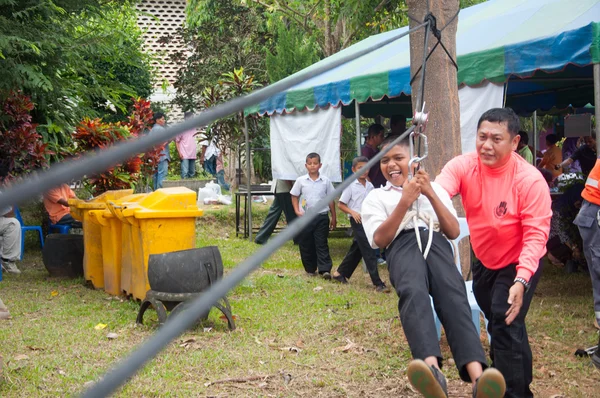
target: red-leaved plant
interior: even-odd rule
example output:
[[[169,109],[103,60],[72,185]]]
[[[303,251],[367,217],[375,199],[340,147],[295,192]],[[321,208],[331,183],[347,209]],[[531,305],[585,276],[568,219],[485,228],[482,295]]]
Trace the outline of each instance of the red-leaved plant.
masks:
[[[98,119],[84,119],[77,127],[73,137],[77,145],[77,152],[81,154],[90,151],[104,149],[120,141],[136,138],[150,130],[152,126],[152,113],[149,100],[139,99],[134,99],[133,112],[129,119],[126,123],[106,123]],[[123,163],[115,166],[102,173],[89,177],[87,184],[94,196],[110,190],[133,188],[137,185],[141,185],[145,189],[149,186],[152,176],[155,172],[163,145],[161,145],[143,154],[137,155]]]
[[[31,123],[32,118],[30,112],[35,108],[30,98],[19,91],[12,91],[1,106],[3,114],[0,118],[0,159],[4,170],[0,177],[0,183],[3,184],[11,181],[34,170],[40,169],[48,165],[48,156],[53,154],[43,142],[42,136],[36,132],[37,124]]]

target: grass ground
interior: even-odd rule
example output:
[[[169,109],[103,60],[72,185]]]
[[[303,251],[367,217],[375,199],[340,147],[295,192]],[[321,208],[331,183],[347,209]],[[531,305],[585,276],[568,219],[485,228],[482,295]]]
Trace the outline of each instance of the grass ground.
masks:
[[[415,396],[405,377],[405,370],[411,356],[398,318],[396,295],[375,293],[367,276],[359,269],[348,286],[305,276],[296,247],[289,242],[229,295],[238,328],[231,333],[215,309],[208,320],[175,341],[115,395],[123,397],[223,397],[227,396],[254,397],[354,397]],[[84,281],[49,278],[34,242],[30,242],[23,262],[19,265],[23,272],[20,276],[6,275],[0,286],[0,296],[9,307],[13,319],[0,323],[0,352],[4,358],[4,380],[0,387],[1,397],[67,396],[76,394],[151,335],[158,328],[154,311],[147,311],[145,326],[135,325],[138,303],[85,287]],[[528,317],[528,329],[534,357],[534,392],[541,397],[599,397],[600,373],[585,360],[573,356],[575,348],[597,344],[598,336],[593,327],[591,284],[587,274],[566,275],[561,268],[547,266]],[[199,222],[197,246],[216,245],[220,248],[226,272],[258,249],[255,244],[236,238],[230,209],[210,210]],[[469,396],[470,387],[458,379],[446,341],[442,336],[445,370],[448,377],[451,396]],[[339,264],[351,241],[342,234],[337,234],[329,240],[335,266]],[[265,217],[267,206],[255,205],[255,218]],[[116,338],[108,340],[107,333],[116,333]],[[387,271],[381,268],[381,273],[387,280]]]

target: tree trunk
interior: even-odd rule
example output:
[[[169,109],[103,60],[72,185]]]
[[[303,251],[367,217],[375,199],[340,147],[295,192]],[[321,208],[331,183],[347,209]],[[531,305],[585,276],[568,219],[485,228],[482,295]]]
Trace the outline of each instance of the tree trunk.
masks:
[[[429,119],[425,133],[429,140],[429,156],[424,162],[424,167],[432,177],[437,175],[448,161],[461,153],[460,120],[460,110],[458,97],[457,72],[454,66],[439,44],[427,63],[423,99],[426,103],[426,110],[429,114]],[[459,0],[429,0],[430,10],[437,20],[438,29],[442,28],[454,15],[459,8]],[[425,28],[410,34],[410,53],[411,77],[415,74],[422,64]],[[458,17],[442,32],[442,41],[452,57],[456,61],[456,33]],[[407,0],[410,16],[422,22],[427,14],[427,0]],[[413,109],[417,106],[417,99],[420,88],[421,71],[411,85]],[[437,40],[430,30],[427,52],[436,44]],[[414,21],[410,21],[410,28],[419,25]]]
[[[425,132],[428,138],[429,146],[429,153],[424,163],[424,167],[433,179],[438,175],[445,164],[454,157],[462,153],[460,127],[460,109],[458,96],[457,73],[455,66],[439,44],[427,62],[423,99],[426,103],[426,110],[429,114],[429,118]],[[459,9],[459,0],[429,0],[430,11],[436,19],[437,29],[443,28]],[[424,28],[410,35],[410,49],[411,77],[417,72],[423,61]],[[456,62],[456,35],[458,16],[442,31],[442,43]],[[422,22],[427,14],[427,0],[406,0],[410,16]],[[467,275],[470,269],[470,248],[469,243],[466,238],[459,245],[463,275]],[[411,85],[413,109],[418,106],[417,99],[420,89],[420,83],[421,71]],[[453,202],[460,216],[465,216],[459,197],[455,197]],[[428,52],[435,46],[437,39],[430,30],[428,42]],[[419,24],[411,19],[410,28]]]
[[[332,24],[331,17],[331,0],[325,0],[324,4],[325,12],[325,21],[324,19],[325,27],[324,35],[325,47],[325,56],[327,57],[333,55],[332,42],[332,32],[331,28]]]

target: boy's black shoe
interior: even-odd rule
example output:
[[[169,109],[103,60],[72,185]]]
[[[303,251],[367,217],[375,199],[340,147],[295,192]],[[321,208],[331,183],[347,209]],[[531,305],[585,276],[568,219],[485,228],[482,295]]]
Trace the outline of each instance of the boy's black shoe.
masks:
[[[473,398],[500,398],[504,397],[506,386],[504,378],[498,370],[494,368],[487,368],[477,380],[473,392]]]
[[[414,360],[409,364],[407,372],[409,380],[413,387],[426,398],[448,398],[446,380],[443,374],[437,368],[428,366],[423,360]]]
[[[385,293],[389,293],[390,291],[390,289],[384,284],[386,283],[381,283],[381,284],[376,286],[375,290],[377,291],[375,292]]]
[[[307,276],[312,277],[316,277],[318,274],[315,272],[307,272]]]
[[[332,278],[330,273],[328,272],[323,272],[321,275],[323,279],[327,280],[331,280]]]
[[[348,282],[347,278],[340,274],[336,275],[333,275],[332,278],[333,279],[338,282],[344,284],[348,284]]]

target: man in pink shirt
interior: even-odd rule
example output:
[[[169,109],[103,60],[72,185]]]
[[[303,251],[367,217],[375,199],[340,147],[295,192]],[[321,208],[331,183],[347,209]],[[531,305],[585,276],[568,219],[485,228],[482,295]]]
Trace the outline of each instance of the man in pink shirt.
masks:
[[[541,274],[540,259],[545,254],[552,213],[550,196],[546,182],[538,171],[515,152],[520,138],[518,134],[520,123],[517,115],[509,108],[497,108],[486,111],[479,120],[477,130],[476,152],[461,155],[451,160],[435,180],[452,196],[460,194],[469,226],[472,246],[477,260],[473,265],[473,288],[476,300],[489,322],[488,329],[491,336],[490,354],[493,366],[501,371],[506,381],[506,397],[533,397],[529,386],[532,380],[532,354],[528,341],[525,320],[535,289]]]
[[[176,145],[181,161],[181,178],[183,179],[195,177],[195,164],[197,153],[197,147],[196,138],[197,132],[193,129],[184,132],[176,137]],[[185,112],[184,119],[187,119],[193,116],[193,112]]]

